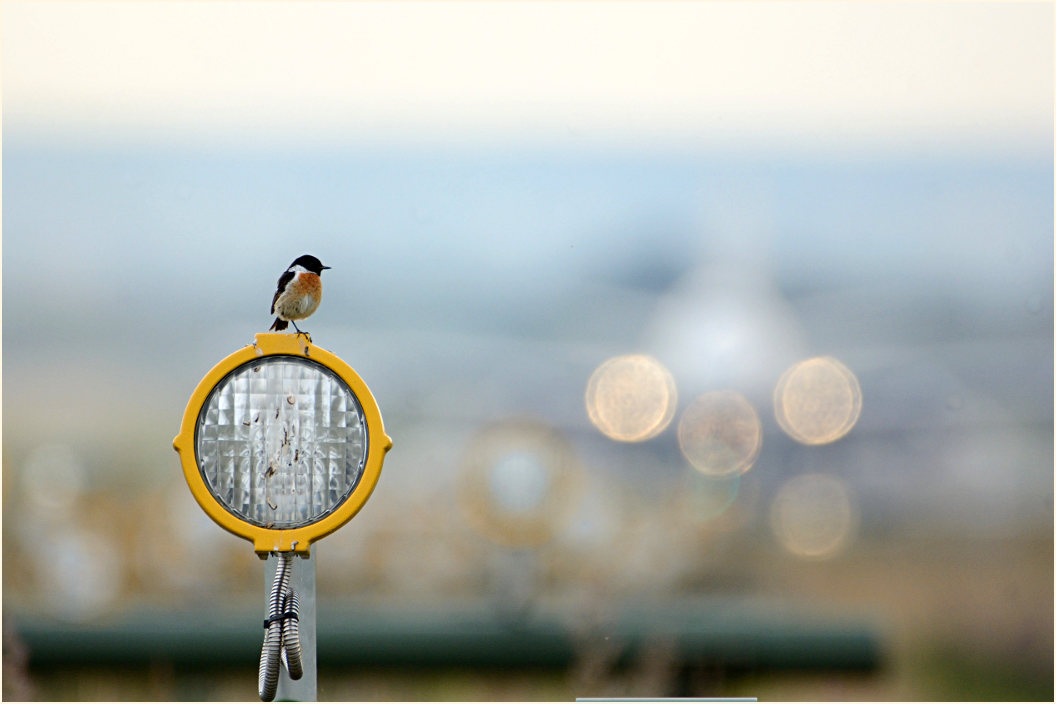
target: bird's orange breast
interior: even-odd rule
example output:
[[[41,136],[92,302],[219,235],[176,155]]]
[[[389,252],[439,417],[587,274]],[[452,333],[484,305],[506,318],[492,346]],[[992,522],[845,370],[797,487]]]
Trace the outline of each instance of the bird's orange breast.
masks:
[[[321,281],[319,276],[313,273],[300,272],[291,283],[288,289],[290,294],[297,296],[311,296],[317,298],[321,295]]]

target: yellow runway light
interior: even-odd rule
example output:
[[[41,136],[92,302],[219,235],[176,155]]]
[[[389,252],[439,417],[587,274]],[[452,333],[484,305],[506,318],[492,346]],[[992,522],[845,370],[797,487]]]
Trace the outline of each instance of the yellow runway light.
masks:
[[[252,542],[261,558],[272,552],[308,553],[312,543],[342,526],[358,512],[373,491],[392,440],[385,433],[379,408],[368,387],[352,368],[336,356],[299,335],[259,333],[254,343],[234,352],[209,371],[192,394],[173,445],[180,456],[186,482],[203,510],[223,528]]]

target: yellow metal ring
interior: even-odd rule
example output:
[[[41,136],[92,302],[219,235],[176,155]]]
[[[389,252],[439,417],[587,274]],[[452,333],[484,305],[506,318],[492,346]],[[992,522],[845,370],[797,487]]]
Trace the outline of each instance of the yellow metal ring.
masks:
[[[206,513],[223,528],[252,542],[257,553],[263,557],[272,552],[292,552],[308,554],[312,543],[341,527],[359,511],[373,492],[379,478],[385,455],[392,447],[392,439],[385,433],[379,407],[366,384],[348,364],[327,350],[314,346],[306,336],[294,334],[260,333],[255,336],[255,342],[229,355],[208,372],[193,392],[185,410],[179,434],[174,438],[173,447],[179,453],[185,478],[194,497]],[[202,408],[214,387],[230,372],[249,361],[275,355],[304,357],[327,367],[341,378],[358,398],[363,411],[368,437],[368,453],[361,479],[351,495],[332,512],[313,524],[289,529],[270,529],[254,525],[230,513],[209,490],[198,466],[195,449],[195,428]]]

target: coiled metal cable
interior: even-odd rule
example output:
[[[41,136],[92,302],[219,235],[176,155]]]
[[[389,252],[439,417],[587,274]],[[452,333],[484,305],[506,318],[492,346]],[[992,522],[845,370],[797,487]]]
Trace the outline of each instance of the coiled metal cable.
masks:
[[[262,648],[258,680],[258,694],[262,701],[273,701],[276,693],[279,674],[280,659],[285,663],[292,679],[299,679],[303,673],[298,623],[298,601],[295,593],[289,587],[291,566],[291,552],[276,553],[277,561],[276,570],[269,598],[269,616],[263,623],[267,630]]]
[[[299,633],[299,618],[284,618],[282,629],[283,659],[292,680],[298,680],[303,676],[303,671]],[[297,594],[292,589],[287,592],[283,608],[285,613],[299,614],[299,604]]]

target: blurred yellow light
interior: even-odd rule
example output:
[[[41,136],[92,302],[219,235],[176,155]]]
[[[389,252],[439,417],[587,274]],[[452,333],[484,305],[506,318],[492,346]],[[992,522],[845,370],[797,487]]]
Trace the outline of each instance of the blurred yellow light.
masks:
[[[467,447],[461,478],[459,496],[462,510],[471,524],[481,533],[499,544],[514,547],[534,547],[546,542],[570,517],[576,494],[577,459],[569,442],[558,430],[533,419],[511,419],[486,426],[476,433]]]
[[[791,437],[800,443],[812,445],[831,443],[843,437],[853,428],[861,413],[862,395],[857,378],[845,365],[830,357],[819,357],[801,361],[784,372],[774,390],[774,406],[776,419],[783,430]]]
[[[705,393],[694,400],[683,412],[678,427],[678,442],[683,455],[700,472],[713,477],[724,477],[742,474],[750,469],[757,457],[762,443],[762,433],[760,421],[754,407],[737,391],[724,390]]]
[[[673,418],[677,401],[677,392],[674,380],[669,371],[655,359],[645,355],[626,355],[607,360],[594,371],[588,383],[586,393],[586,408],[591,421],[603,434],[615,440],[625,442],[640,442],[655,437],[667,427]]]
[[[771,506],[771,525],[776,537],[785,549],[799,557],[811,559],[826,559],[835,556],[849,544],[856,524],[856,511],[844,482],[833,476],[822,474],[805,474],[792,479],[781,487]]]
[[[125,553],[110,536],[82,526],[62,523],[38,537],[40,541],[31,551],[28,567],[37,578],[36,595],[53,615],[73,621],[84,621],[100,617],[121,604]]]

